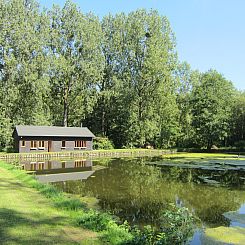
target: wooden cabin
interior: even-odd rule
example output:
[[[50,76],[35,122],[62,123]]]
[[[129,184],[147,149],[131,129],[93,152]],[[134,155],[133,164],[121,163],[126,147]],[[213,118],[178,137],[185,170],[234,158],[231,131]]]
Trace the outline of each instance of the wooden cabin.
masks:
[[[14,145],[16,152],[22,153],[37,152],[50,152],[71,151],[75,151],[92,150],[92,146],[94,135],[87,127],[68,127],[46,126],[22,126],[20,125],[15,127],[13,134],[14,141]]]

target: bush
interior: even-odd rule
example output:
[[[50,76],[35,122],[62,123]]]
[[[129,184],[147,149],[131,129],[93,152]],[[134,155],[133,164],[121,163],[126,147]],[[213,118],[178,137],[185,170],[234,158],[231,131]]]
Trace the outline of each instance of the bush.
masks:
[[[103,231],[107,229],[110,222],[113,222],[111,216],[106,213],[101,213],[95,210],[89,210],[88,212],[84,213],[78,217],[78,224],[84,227],[85,228],[95,231]]]
[[[165,233],[161,232],[159,232],[156,228],[152,228],[154,227],[148,225],[148,226],[143,227],[142,229],[137,229],[139,228],[135,227],[131,231],[134,236],[134,239],[128,244],[141,245],[149,245],[166,244],[166,237]]]
[[[172,204],[171,206],[170,204],[170,209],[166,211],[164,211],[161,217],[161,224],[160,231],[166,234],[166,244],[174,243],[175,244],[182,244],[183,242],[188,240],[188,238],[192,236],[194,231],[194,225],[196,220],[195,219],[191,212],[185,207],[179,208]]]
[[[102,149],[107,150],[114,149],[114,145],[113,144],[108,138],[104,137],[96,137],[93,141],[93,149],[98,150]]]
[[[188,240],[193,234],[194,230],[195,219],[191,213],[189,212],[187,208],[179,208],[174,205],[170,205],[170,207],[168,210],[164,211],[160,219],[160,227],[156,228],[151,226],[146,226],[141,229],[134,227],[131,232],[135,238],[128,244],[141,245],[157,245],[178,244],[182,244]]]
[[[102,239],[103,242],[114,245],[131,244],[134,237],[132,233],[129,230],[130,227],[129,226],[126,221],[124,224],[120,225],[118,225],[114,222],[110,222],[110,223],[107,230],[103,232]]]
[[[117,244],[140,245],[158,245],[177,244],[181,244],[186,241],[193,235],[194,228],[194,224],[195,220],[193,216],[188,210],[187,208],[179,208],[171,204],[170,207],[167,211],[164,211],[159,221],[161,222],[160,227],[145,226],[145,227],[139,229],[137,226],[131,227],[125,222],[124,224],[120,225],[108,214],[92,210],[88,212],[81,214],[78,219],[78,223],[85,228],[100,232],[102,232],[102,240],[107,243],[117,245]]]

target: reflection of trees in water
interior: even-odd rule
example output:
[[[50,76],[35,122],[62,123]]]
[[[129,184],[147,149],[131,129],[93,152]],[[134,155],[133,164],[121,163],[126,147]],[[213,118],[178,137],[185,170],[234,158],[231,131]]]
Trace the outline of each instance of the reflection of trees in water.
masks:
[[[245,200],[245,197],[243,197],[242,191],[219,186],[204,185],[200,176],[205,176],[211,179],[217,180],[223,185],[234,187],[234,186],[241,187],[241,182],[239,176],[243,175],[243,173],[236,172],[232,171],[215,171],[195,169],[183,169],[177,167],[165,168],[162,170],[163,174],[162,176],[165,181],[171,181],[171,191],[175,192],[181,200],[184,200],[185,205],[191,209],[193,209],[198,217],[203,221],[213,226],[220,225],[229,225],[229,220],[225,218],[222,214],[228,210],[237,210],[240,206]]]
[[[234,187],[237,189],[241,187],[244,187],[245,181],[245,173],[244,171],[234,170],[219,170],[197,169],[184,168],[176,167],[167,167],[165,166],[162,170],[162,177],[167,180],[173,181],[173,180],[185,182],[193,182],[198,184],[203,183],[205,183],[201,177],[206,177],[209,179],[214,180],[225,186]]]
[[[82,181],[78,180],[74,181],[67,181],[54,183],[55,186],[59,189],[64,191],[65,192],[73,194],[79,194],[84,193],[84,191],[86,183]]]
[[[205,170],[193,169],[170,168],[166,167],[162,169],[146,165],[144,159],[132,159],[114,160],[108,163],[108,168],[95,172],[95,178],[90,178],[85,181],[73,181],[67,182],[63,188],[68,192],[77,193],[84,195],[91,195],[99,198],[101,207],[106,210],[132,222],[141,223],[148,223],[155,224],[166,205],[171,202],[178,202],[185,206],[194,211],[201,220],[210,225],[227,225],[228,221],[221,215],[225,212],[238,209],[245,200],[240,190],[232,190],[225,187],[217,187],[201,184],[202,180],[198,177],[201,175],[216,179],[221,176],[219,180],[223,184],[225,183],[234,186],[236,179],[239,174],[234,176],[229,172],[209,171]]]

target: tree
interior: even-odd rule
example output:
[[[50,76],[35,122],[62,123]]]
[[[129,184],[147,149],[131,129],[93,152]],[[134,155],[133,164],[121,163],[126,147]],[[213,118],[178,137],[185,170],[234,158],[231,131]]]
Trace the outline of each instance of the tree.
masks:
[[[220,74],[216,70],[211,70],[201,75],[199,83],[194,86],[191,99],[192,111],[193,118],[192,125],[194,127],[195,133],[196,144],[202,147],[206,146],[210,150],[213,144],[218,144],[228,136],[229,128],[229,122],[233,100],[234,89],[231,82],[227,80]]]
[[[166,17],[162,17],[155,11],[146,12],[145,10],[139,10],[129,14],[128,16],[119,15],[115,18],[114,22],[120,23],[121,27],[120,32],[113,36],[119,46],[116,48],[117,54],[117,59],[116,64],[118,64],[117,77],[122,83],[118,87],[120,102],[119,109],[125,117],[123,125],[127,133],[125,141],[126,144],[133,144],[141,147],[145,142],[153,140],[159,132],[159,121],[155,120],[158,112],[157,107],[159,97],[159,88],[164,82],[165,90],[172,85],[171,75],[176,57],[174,39],[170,26]]]
[[[178,64],[176,71],[175,77],[177,84],[178,87],[177,92],[177,103],[179,111],[179,116],[178,120],[179,126],[179,132],[177,146],[180,147],[191,147],[193,142],[192,141],[193,137],[195,137],[194,132],[192,125],[191,101],[192,90],[195,85],[198,81],[200,77],[200,72],[196,71],[193,71],[190,66],[187,62],[183,62],[183,63]]]
[[[51,107],[53,115],[53,120],[55,124],[61,124],[62,120],[63,127],[68,125],[68,114],[72,120],[71,119],[70,125],[80,125],[81,122],[85,117],[87,110],[91,110],[90,99],[96,91],[96,81],[100,80],[102,76],[103,66],[103,58],[101,54],[101,49],[100,42],[102,34],[100,24],[97,17],[96,17],[91,14],[83,15],[73,2],[67,1],[62,9],[55,7],[49,12],[50,22],[50,44],[52,65],[50,68],[50,72],[51,92],[53,100]],[[60,114],[63,115],[61,120]]]
[[[230,144],[240,146],[245,146],[245,92],[237,92],[235,97],[233,106],[232,107],[231,121],[230,122],[231,127]]]
[[[161,110],[163,118],[173,118],[171,125],[175,117],[171,117],[173,111],[169,102],[176,104],[175,95],[175,87],[173,77],[176,61],[175,40],[168,21],[166,17],[162,17],[155,11],[138,10],[127,15],[123,14],[118,14],[114,17],[110,15],[103,18],[102,25],[104,36],[102,47],[105,62],[103,79],[98,82],[98,102],[94,112],[89,121],[92,126],[92,121],[99,122],[99,126],[96,122],[97,132],[107,136],[113,140],[116,146],[141,146],[148,142],[155,143],[155,139],[158,137],[161,146],[159,134],[166,137],[170,135],[163,132],[168,126],[165,127],[169,120],[161,120],[158,114]],[[168,96],[168,100],[164,99]]]
[[[104,17],[101,22],[101,26],[103,34],[103,38],[101,40],[101,46],[104,64],[103,65],[103,75],[102,79],[98,80],[96,84],[97,90],[97,101],[93,111],[87,120],[91,125],[94,130],[100,135],[105,136],[112,135],[111,131],[113,127],[113,120],[116,116],[116,113],[114,113],[115,103],[116,98],[120,97],[119,88],[122,83],[120,76],[122,72],[121,60],[122,46],[121,34],[124,30],[124,25],[126,17],[125,14],[119,14],[115,16],[109,15]]]
[[[125,47],[124,51],[127,68],[125,73],[128,84],[126,84],[130,90],[131,101],[129,110],[131,112],[129,124],[129,128],[130,140],[141,146],[148,141],[152,141],[156,136],[160,134],[159,128],[163,128],[159,124],[162,120],[155,120],[158,113],[157,109],[162,97],[169,93],[170,95],[173,87],[173,81],[171,78],[172,73],[175,68],[176,55],[175,46],[175,40],[168,21],[166,17],[162,17],[155,11],[151,11],[148,13],[144,10],[139,10],[129,14],[126,26],[127,27]]]
[[[47,70],[45,53],[43,48],[45,44],[46,17],[44,13],[39,11],[38,2],[31,0],[12,0],[10,1],[0,1],[0,16],[0,44],[0,95],[1,93],[0,103],[2,120],[1,121],[6,127],[5,144],[8,144],[13,125],[20,124],[49,124],[49,110],[46,101],[48,96],[49,86],[47,76]]]

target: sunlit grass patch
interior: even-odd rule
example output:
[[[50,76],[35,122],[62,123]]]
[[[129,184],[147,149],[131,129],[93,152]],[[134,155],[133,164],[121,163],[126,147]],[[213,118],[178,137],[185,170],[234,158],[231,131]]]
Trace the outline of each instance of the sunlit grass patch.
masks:
[[[237,154],[233,154],[215,153],[176,153],[172,154],[169,154],[163,155],[163,158],[176,159],[210,159],[219,159],[228,158],[232,159],[237,158],[239,159]]]

